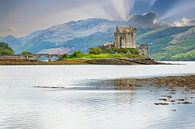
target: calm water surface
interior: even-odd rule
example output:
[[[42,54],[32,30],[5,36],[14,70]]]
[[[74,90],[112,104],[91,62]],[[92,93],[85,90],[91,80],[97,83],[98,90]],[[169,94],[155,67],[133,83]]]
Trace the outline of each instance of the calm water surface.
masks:
[[[175,105],[171,104],[166,106],[158,106],[153,104],[163,95],[168,95],[171,93],[164,87],[160,88],[152,85],[145,87],[144,85],[135,89],[123,90],[106,89],[102,88],[98,90],[98,86],[95,82],[110,79],[129,78],[141,78],[158,76],[195,74],[195,62],[177,62],[183,65],[157,65],[151,66],[140,65],[130,66],[78,65],[56,66],[0,66],[0,128],[5,129],[78,129],[133,129],[137,128],[144,129],[171,129],[175,128],[186,129],[194,129],[195,125],[195,100],[193,99],[189,100],[194,104],[182,105]],[[177,88],[176,93],[172,95],[176,98],[193,98],[195,95],[195,91],[186,91],[181,88]],[[92,83],[85,83],[87,82],[94,82]],[[108,84],[101,84],[105,86]]]

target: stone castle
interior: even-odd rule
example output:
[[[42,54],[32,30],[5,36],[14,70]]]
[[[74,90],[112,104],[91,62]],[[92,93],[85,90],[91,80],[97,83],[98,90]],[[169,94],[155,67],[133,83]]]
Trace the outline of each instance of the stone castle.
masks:
[[[116,32],[114,34],[115,38],[114,45],[115,48],[136,48],[136,28],[130,27],[118,27],[117,25],[116,30]]]
[[[118,27],[117,25],[116,30],[116,32],[114,34],[114,44],[110,42],[104,44],[103,47],[106,48],[134,48],[139,50],[140,55],[145,56],[143,57],[148,57],[148,46],[147,44],[143,44],[139,46],[136,43],[136,28],[129,26],[131,27]]]

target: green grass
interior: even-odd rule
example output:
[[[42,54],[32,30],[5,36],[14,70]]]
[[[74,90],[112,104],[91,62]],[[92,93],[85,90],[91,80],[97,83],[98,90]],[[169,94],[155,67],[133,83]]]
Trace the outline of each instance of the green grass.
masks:
[[[143,57],[136,54],[114,54],[102,53],[100,54],[82,54],[78,56],[80,57],[66,57],[63,59],[108,59],[113,58],[111,59],[122,58],[141,58]]]

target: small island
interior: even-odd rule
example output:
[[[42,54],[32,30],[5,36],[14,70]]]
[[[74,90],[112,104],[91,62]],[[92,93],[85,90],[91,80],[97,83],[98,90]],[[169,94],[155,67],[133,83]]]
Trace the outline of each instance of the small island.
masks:
[[[98,46],[94,48],[89,48],[88,53],[84,53],[78,50],[69,54],[65,53],[66,54],[33,54],[30,52],[25,51],[23,52],[19,55],[14,55],[14,53],[12,49],[5,43],[1,43],[0,47],[2,47],[0,54],[0,65],[49,65],[82,64],[92,64],[113,65],[123,65],[144,64],[148,65],[151,64],[161,64],[163,63],[156,62],[148,56],[148,47],[145,43],[139,46],[136,43],[136,28],[129,26],[131,27],[120,27],[116,26],[116,31],[114,34],[115,38],[114,39],[114,43],[110,42],[105,43],[101,46]],[[45,57],[49,60],[47,61],[41,61],[37,59],[40,57]],[[52,61],[52,57],[57,57],[58,59],[59,60]],[[5,51],[5,45],[6,47],[9,51],[7,53],[3,51]]]

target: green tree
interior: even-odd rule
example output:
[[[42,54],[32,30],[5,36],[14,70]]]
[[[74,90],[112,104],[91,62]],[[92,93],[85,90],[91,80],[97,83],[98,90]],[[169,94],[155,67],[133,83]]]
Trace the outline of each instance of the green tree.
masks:
[[[24,51],[20,54],[23,55],[32,55],[32,53],[27,51]]]
[[[10,47],[9,46],[7,43],[1,42],[0,43],[0,55],[13,55],[14,53],[13,49]]]
[[[80,58],[82,56],[82,52],[80,51],[75,51],[71,56],[71,57]]]

